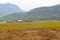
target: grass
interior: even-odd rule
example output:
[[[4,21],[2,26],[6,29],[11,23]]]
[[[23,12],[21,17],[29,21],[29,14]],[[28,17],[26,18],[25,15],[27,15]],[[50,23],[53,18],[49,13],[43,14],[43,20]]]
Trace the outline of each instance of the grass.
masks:
[[[37,21],[33,22],[25,22],[13,23],[0,23],[0,32],[5,32],[9,30],[24,30],[29,29],[42,28],[49,28],[53,29],[60,30],[60,21]]]

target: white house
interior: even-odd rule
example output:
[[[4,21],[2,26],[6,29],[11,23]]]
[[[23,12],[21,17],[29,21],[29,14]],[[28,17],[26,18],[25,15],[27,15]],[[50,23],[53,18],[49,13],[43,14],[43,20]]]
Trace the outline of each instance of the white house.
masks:
[[[22,22],[24,20],[17,20],[17,22]]]
[[[5,20],[7,21],[3,21],[3,23],[10,23],[15,21],[12,20]]]
[[[3,23],[6,23],[6,21],[3,21]]]

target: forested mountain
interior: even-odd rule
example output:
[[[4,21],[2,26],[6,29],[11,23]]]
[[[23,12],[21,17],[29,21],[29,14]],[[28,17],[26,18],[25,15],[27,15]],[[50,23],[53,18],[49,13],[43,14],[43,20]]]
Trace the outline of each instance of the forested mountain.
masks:
[[[8,3],[4,4],[1,4],[0,2],[0,17],[11,14],[21,12],[23,11],[16,5]]]
[[[60,4],[56,5],[47,7],[41,7],[33,9],[27,12],[21,13],[17,13],[9,15],[2,17],[2,20],[16,20],[20,19],[25,20],[60,20]]]

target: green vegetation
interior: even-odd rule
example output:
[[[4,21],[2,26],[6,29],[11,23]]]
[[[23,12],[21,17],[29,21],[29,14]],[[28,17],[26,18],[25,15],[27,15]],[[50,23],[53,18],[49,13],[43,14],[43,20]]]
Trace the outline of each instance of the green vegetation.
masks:
[[[41,7],[33,9],[31,11],[20,13],[16,13],[2,17],[1,19],[0,17],[0,20],[34,20],[32,21],[37,20],[60,20],[60,5],[54,5],[56,6],[45,7]]]

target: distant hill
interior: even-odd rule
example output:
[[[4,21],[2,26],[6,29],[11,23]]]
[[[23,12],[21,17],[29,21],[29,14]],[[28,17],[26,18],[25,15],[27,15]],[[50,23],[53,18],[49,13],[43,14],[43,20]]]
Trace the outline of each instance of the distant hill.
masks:
[[[25,18],[24,15],[25,17],[25,13],[16,13],[6,16],[0,18],[1,21],[6,20],[16,20]]]
[[[27,13],[28,18],[34,20],[60,20],[60,4],[56,5],[47,7],[41,7],[33,9]]]
[[[0,4],[0,17],[3,16],[8,15],[14,13],[22,12],[22,10],[16,5],[8,3],[4,4]]]
[[[58,5],[56,5],[48,7],[41,7],[33,9],[28,12],[22,13],[17,13],[9,15],[2,17],[2,20],[10,20],[8,19],[15,20],[19,19],[26,20],[60,20],[60,4]]]

